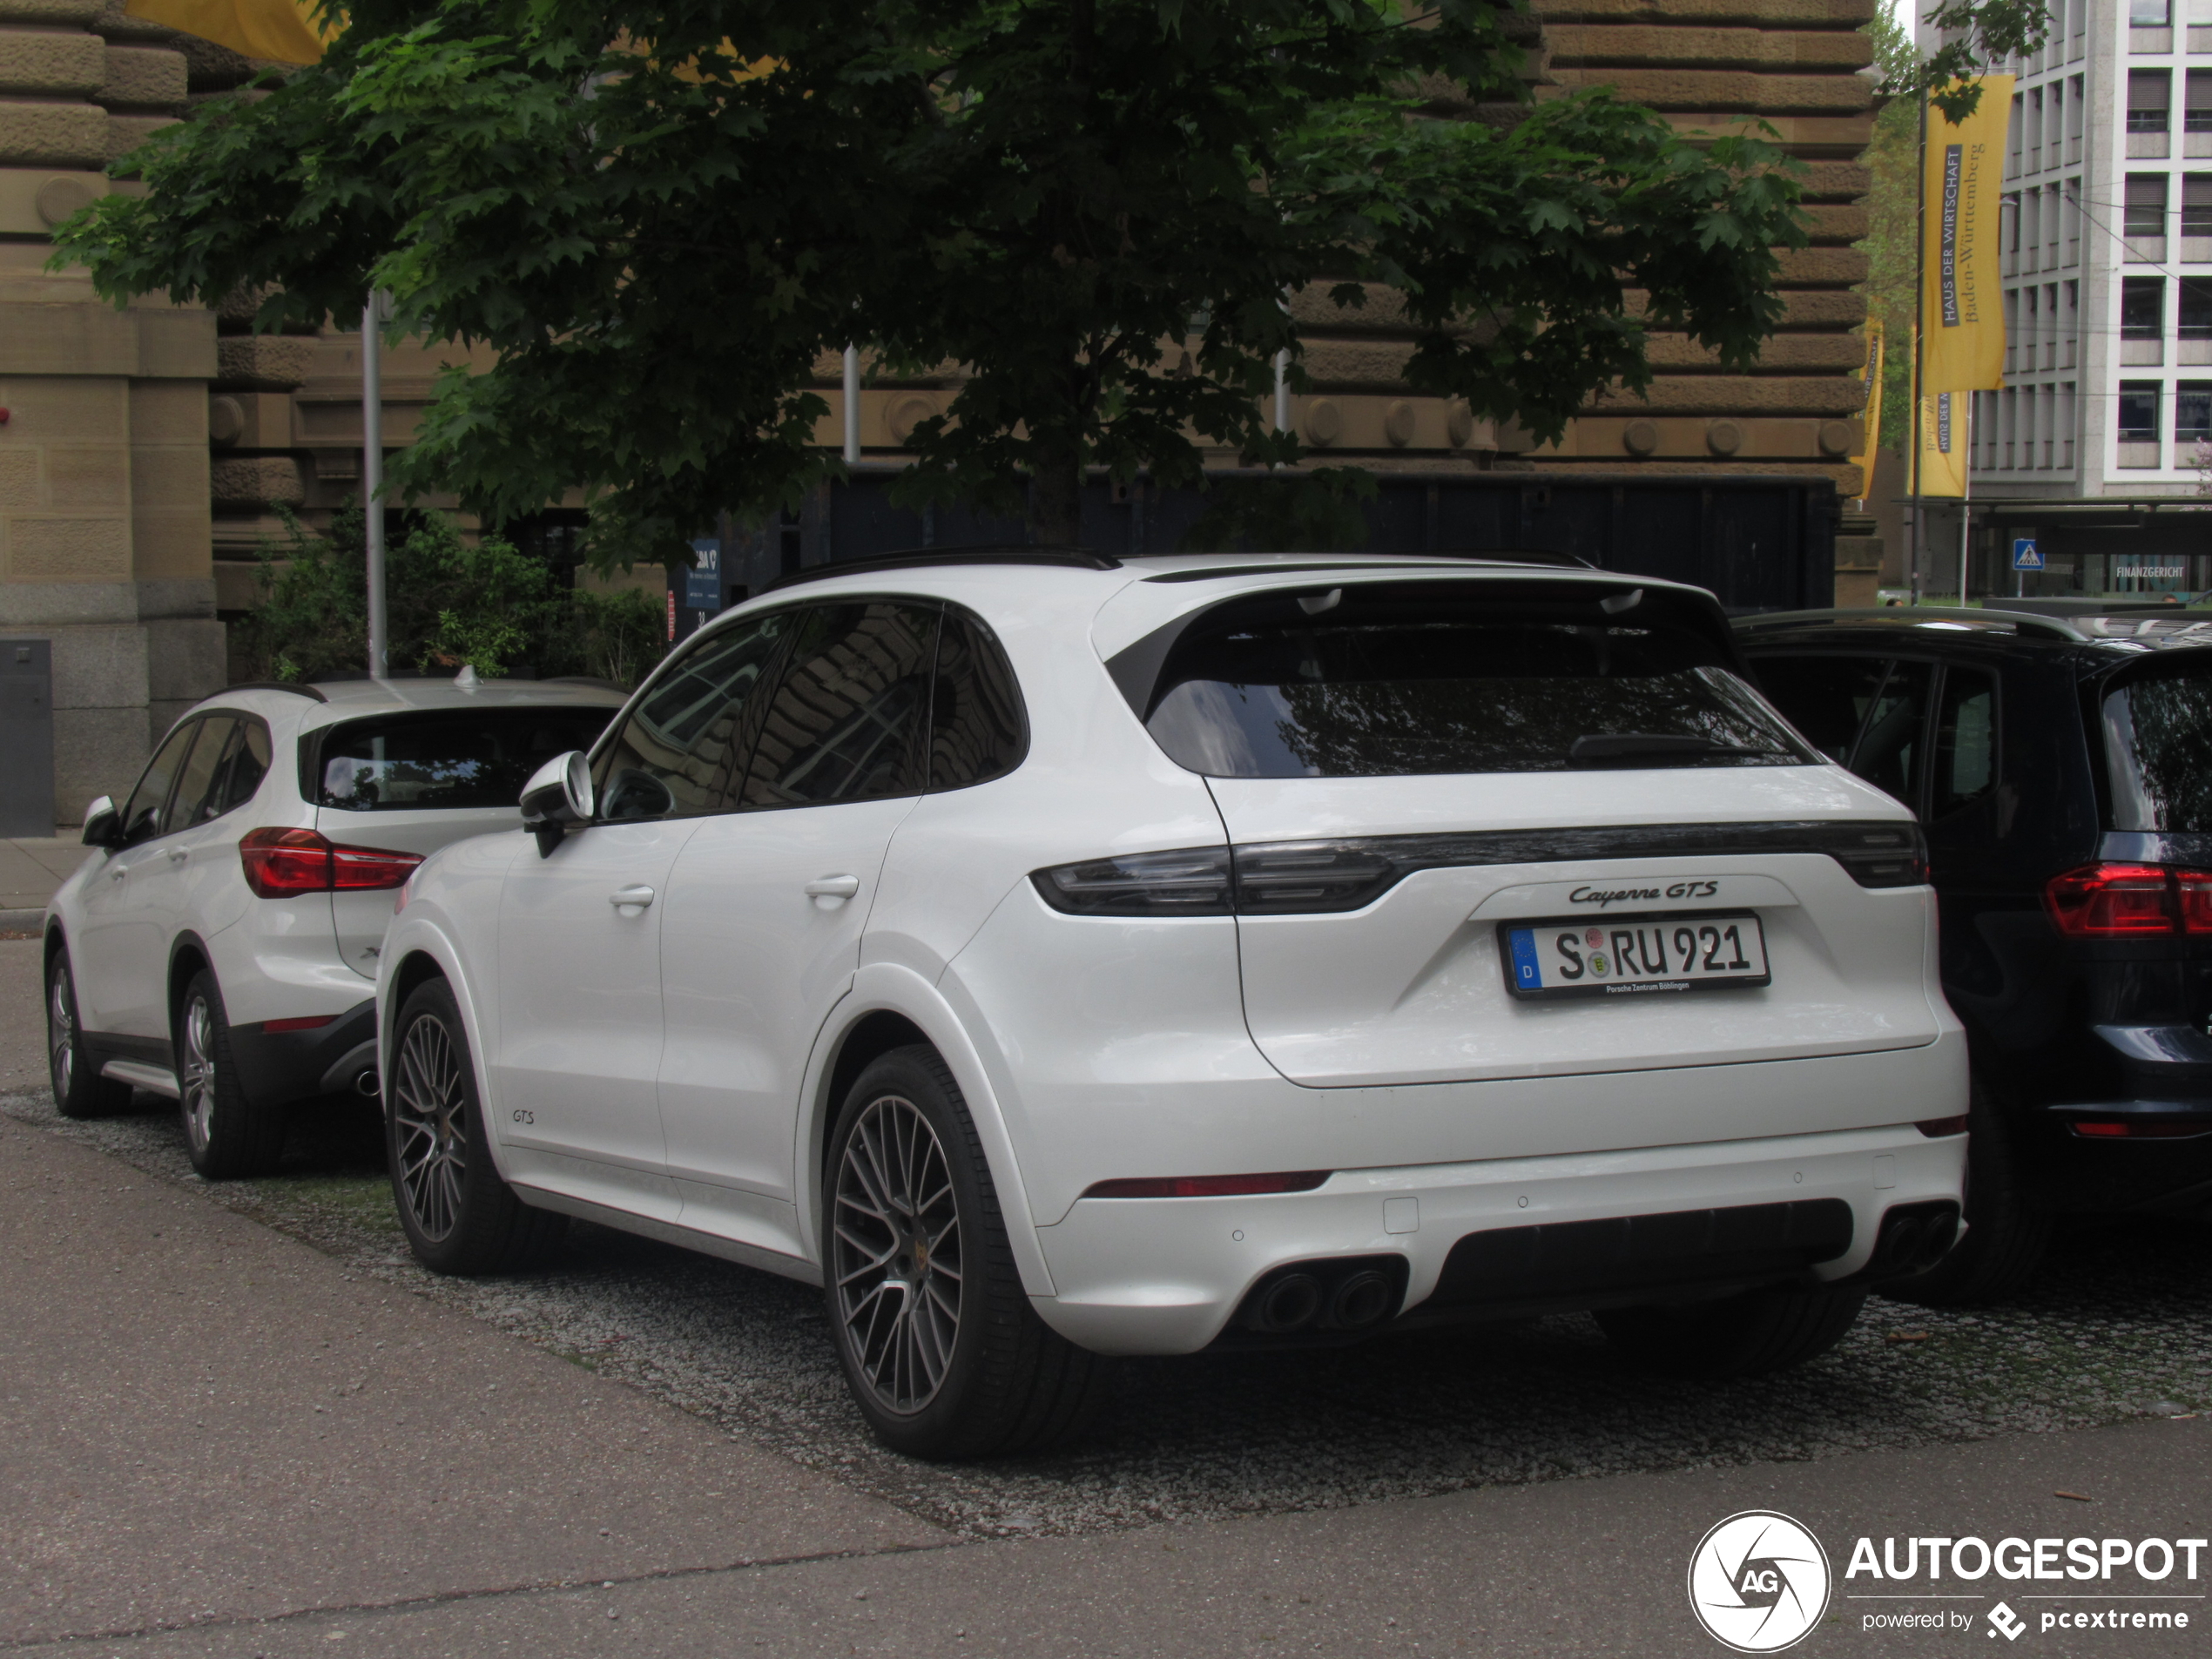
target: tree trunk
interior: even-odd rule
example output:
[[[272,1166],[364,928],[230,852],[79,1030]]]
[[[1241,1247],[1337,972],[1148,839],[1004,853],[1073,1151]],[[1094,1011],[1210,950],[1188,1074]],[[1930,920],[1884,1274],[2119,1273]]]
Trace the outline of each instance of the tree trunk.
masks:
[[[1028,523],[1035,543],[1049,546],[1074,546],[1080,541],[1082,477],[1080,465],[1073,456],[1035,456]]]

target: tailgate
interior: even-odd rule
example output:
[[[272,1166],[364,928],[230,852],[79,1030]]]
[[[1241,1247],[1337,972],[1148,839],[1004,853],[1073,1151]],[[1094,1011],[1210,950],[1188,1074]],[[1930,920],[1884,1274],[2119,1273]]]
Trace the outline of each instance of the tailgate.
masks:
[[[1926,986],[1933,899],[1924,885],[1865,885],[1873,865],[1911,843],[1910,819],[1830,767],[1490,776],[1210,780],[1238,855],[1240,964],[1249,1029],[1268,1060],[1294,1082],[1321,1087],[1421,1083],[1641,1070],[1874,1051],[1932,1042],[1943,1027]],[[1618,946],[1656,972],[1631,995],[1517,996],[1507,955],[1513,927],[1575,940],[1587,963],[1608,969]],[[1691,982],[1668,945],[1725,918],[1764,943],[1767,981]],[[1271,879],[1289,905],[1312,905],[1290,886],[1302,863],[1369,880],[1354,908],[1268,914]]]

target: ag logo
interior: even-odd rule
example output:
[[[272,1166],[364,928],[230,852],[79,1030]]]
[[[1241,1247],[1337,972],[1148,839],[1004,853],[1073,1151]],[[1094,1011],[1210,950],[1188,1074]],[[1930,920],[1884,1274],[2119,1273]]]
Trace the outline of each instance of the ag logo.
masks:
[[[1831,1597],[1831,1572],[1824,1549],[1810,1531],[1789,1517],[1773,1512],[1749,1511],[1729,1517],[1708,1531],[1693,1553],[1689,1575],[1689,1597],[1696,1617],[1711,1636],[1739,1652],[1764,1654],[1779,1651],[1798,1642],[1821,1621]]]

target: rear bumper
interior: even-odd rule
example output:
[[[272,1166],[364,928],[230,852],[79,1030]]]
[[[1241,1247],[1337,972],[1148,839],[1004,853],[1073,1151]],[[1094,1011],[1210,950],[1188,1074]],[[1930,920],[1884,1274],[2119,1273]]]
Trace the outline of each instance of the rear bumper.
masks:
[[[374,997],[363,1000],[326,1025],[303,1030],[266,1032],[262,1022],[233,1026],[230,1035],[231,1050],[243,1090],[258,1103],[277,1104],[351,1089],[360,1070],[375,1071],[375,1013]]]
[[[2040,1196],[2053,1208],[2073,1212],[2101,1213],[2192,1208],[2212,1202],[2212,1096],[2174,1099],[2135,1099],[2057,1103],[2032,1115],[2027,1149]]]
[[[1074,1343],[1105,1353],[1190,1352],[1216,1341],[1254,1285],[1276,1270],[1301,1262],[1367,1258],[1404,1278],[1406,1322],[1441,1316],[1688,1299],[1786,1278],[1838,1282],[1866,1270],[1885,1213],[1899,1205],[1959,1201],[1966,1138],[1929,1139],[1909,1125],[1616,1152],[1342,1171],[1310,1193],[1217,1198],[1079,1200],[1058,1224],[1037,1230],[1057,1294],[1035,1299],[1039,1315]],[[1820,1241],[1785,1261],[1788,1228],[1752,1241],[1757,1250],[1732,1251],[1729,1270],[1715,1270],[1712,1257],[1684,1257],[1679,1275],[1645,1274],[1632,1292],[1581,1290],[1533,1260],[1521,1298],[1514,1294],[1512,1244],[1462,1250],[1447,1281],[1455,1251],[1470,1235],[1783,1205]],[[1849,1209],[1848,1244],[1833,1252],[1833,1204]],[[1467,1301],[1470,1256],[1483,1266],[1477,1301]]]

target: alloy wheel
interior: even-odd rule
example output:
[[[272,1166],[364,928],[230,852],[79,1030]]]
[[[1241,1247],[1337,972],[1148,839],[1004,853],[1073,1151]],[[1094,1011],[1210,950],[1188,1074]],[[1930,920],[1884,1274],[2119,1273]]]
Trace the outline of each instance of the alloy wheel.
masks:
[[[460,1062],[449,1033],[441,1020],[426,1014],[409,1026],[401,1044],[394,1089],[395,1151],[401,1190],[415,1227],[431,1243],[444,1240],[458,1224],[467,1171],[468,1136],[467,1105]]]
[[[66,1100],[74,1079],[76,1059],[72,984],[66,964],[57,967],[50,984],[49,1018],[50,1063],[54,1090],[58,1099]]]
[[[904,1414],[921,1411],[937,1394],[949,1368],[961,1320],[963,1263],[958,1210],[948,1158],[934,1127],[912,1101],[888,1095],[867,1104],[846,1143],[835,1182],[833,1265],[838,1309],[856,1366],[884,1406]]]
[[[179,1083],[180,1112],[187,1137],[194,1152],[204,1152],[210,1143],[217,1088],[213,1035],[213,1011],[206,996],[196,994],[189,997],[184,1013]]]

